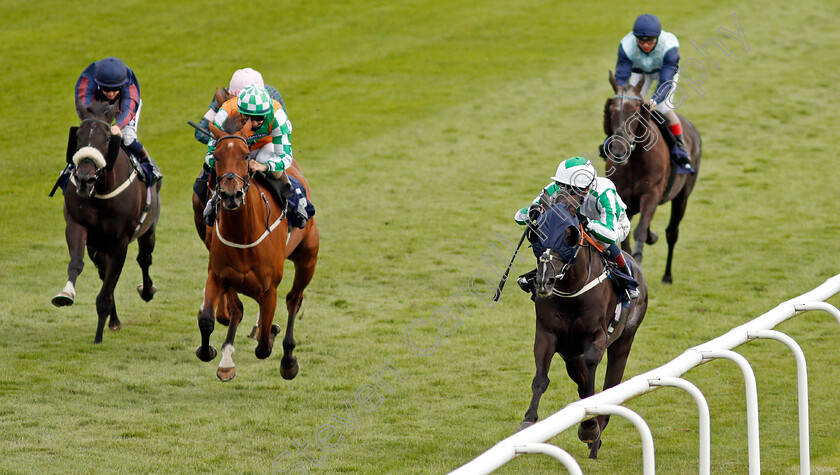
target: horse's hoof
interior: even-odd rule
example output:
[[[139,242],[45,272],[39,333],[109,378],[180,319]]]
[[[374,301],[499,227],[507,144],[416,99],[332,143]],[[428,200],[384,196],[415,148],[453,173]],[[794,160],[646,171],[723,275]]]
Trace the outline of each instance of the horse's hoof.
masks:
[[[657,242],[659,237],[657,233],[652,231],[648,231],[648,235],[646,241],[647,245],[652,245],[656,243]]]
[[[202,361],[208,362],[214,359],[217,355],[217,351],[214,347],[210,346],[208,348],[207,355],[203,354],[201,345],[195,351],[196,356]]]
[[[223,368],[219,367],[216,374],[217,378],[222,382],[226,382],[230,381],[235,378],[236,374],[236,370],[235,366],[228,368]]]
[[[247,338],[255,339],[255,340],[259,338],[259,327],[255,324]]]
[[[69,306],[74,303],[74,297],[67,293],[62,291],[52,299],[52,304],[57,307]]]
[[[534,425],[535,422],[529,421],[523,421],[520,425],[517,431],[518,432],[523,430],[533,425]]]
[[[285,357],[281,362],[281,376],[286,380],[291,380],[295,378],[299,371],[299,365],[296,358],[292,357],[292,361],[291,366],[287,368],[287,363]]]
[[[602,444],[602,440],[600,438],[593,442],[588,444],[590,451],[589,458],[592,459],[597,459],[598,457],[598,452]]]
[[[663,275],[662,282],[664,284],[672,284],[672,276],[670,275],[665,275],[664,277]]]
[[[142,284],[138,284],[136,288],[138,293],[143,300],[147,302],[151,301],[153,297],[157,290],[156,286],[152,285],[149,293],[147,297],[144,293],[144,287]]]
[[[600,427],[595,419],[591,419],[583,422],[579,425],[578,432],[578,436],[581,441],[589,444],[594,442],[599,439],[600,435]],[[594,426],[590,427],[591,424],[586,424],[589,422],[594,423]]]

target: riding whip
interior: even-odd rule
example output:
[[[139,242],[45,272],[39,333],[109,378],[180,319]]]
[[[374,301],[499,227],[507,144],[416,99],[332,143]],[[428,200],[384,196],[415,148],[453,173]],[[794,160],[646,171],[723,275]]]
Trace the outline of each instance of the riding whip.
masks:
[[[501,296],[501,293],[504,286],[514,261],[523,242],[529,230],[527,225],[522,237],[521,237],[513,255],[509,264],[496,290],[496,292],[493,298],[493,302],[498,302]]]

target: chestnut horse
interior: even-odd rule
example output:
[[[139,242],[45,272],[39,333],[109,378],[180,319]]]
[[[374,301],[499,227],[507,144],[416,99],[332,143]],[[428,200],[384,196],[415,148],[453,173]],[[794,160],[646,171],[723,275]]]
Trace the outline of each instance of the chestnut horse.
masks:
[[[284,263],[287,258],[295,264],[294,283],[286,296],[287,322],[283,345],[284,354],[281,363],[281,374],[284,379],[294,379],[299,369],[296,357],[292,354],[295,344],[293,334],[294,320],[300,308],[304,290],[311,280],[315,269],[319,247],[319,233],[314,218],[310,218],[303,230],[289,226],[284,209],[274,196],[249,173],[250,152],[247,140],[252,128],[249,122],[241,129],[223,131],[211,123],[209,128],[215,139],[215,167],[217,178],[216,192],[220,197],[221,206],[214,227],[206,229],[209,251],[208,275],[204,291],[204,300],[198,315],[198,324],[201,334],[201,345],[196,350],[197,357],[203,361],[211,361],[216,355],[216,349],[209,345],[209,339],[214,327],[214,312],[223,296],[232,290],[253,298],[259,305],[257,357],[263,360],[271,354],[275,336],[281,330],[273,321],[277,299],[277,288],[283,276]],[[222,358],[216,374],[221,381],[230,381],[237,373],[231,356],[234,351],[234,337],[242,317],[241,312],[231,316],[226,338],[221,349]],[[306,197],[310,199],[310,189],[297,163],[293,163],[286,172],[300,180],[306,190]],[[244,120],[235,113],[226,121],[225,128],[239,128]]]
[[[568,375],[577,384],[579,397],[583,399],[594,394],[596,369],[606,351],[608,359],[603,390],[620,384],[635,335],[645,315],[648,303],[648,290],[640,268],[627,254],[625,258],[632,267],[634,277],[639,283],[640,297],[631,301],[629,309],[622,310],[622,316],[611,333],[608,329],[619,305],[618,295],[607,275],[607,269],[604,258],[584,237],[573,208],[564,203],[550,205],[538,220],[539,238],[532,247],[538,258],[537,272],[534,282],[537,295],[535,299],[536,325],[534,348],[536,374],[532,383],[532,400],[519,429],[523,429],[537,422],[539,402],[549,383],[548,372],[554,353],[563,357]],[[601,433],[609,423],[609,416],[599,416],[580,423],[578,437],[589,445],[591,458],[596,458],[601,444]]]
[[[160,182],[150,189],[139,178],[142,172],[121,146],[122,137],[110,135],[110,124],[118,112],[118,106],[96,101],[86,108],[80,102],[76,104],[82,120],[68,151],[76,151],[72,158],[75,168],[65,191],[63,212],[66,224],[65,235],[69,251],[68,280],[63,290],[51,300],[55,306],[65,306],[74,304],[76,279],[83,269],[85,246],[102,279],[102,287],[96,299],[98,322],[94,343],[101,343],[106,319],[111,330],[119,330],[121,326],[114,300],[114,290],[124,265],[129,243],[137,238],[139,248],[137,260],[142,272],[142,283],[136,287],[143,301],[150,301],[156,291],[149,274],[155,242],[155,232],[160,212]]]
[[[641,265],[644,244],[655,244],[659,236],[649,228],[658,205],[671,201],[671,216],[666,231],[668,250],[666,268],[662,279],[663,283],[672,283],[671,267],[674,247],[678,238],[680,222],[684,216],[688,198],[697,181],[701,158],[701,138],[695,126],[688,120],[680,115],[684,137],[693,168],[697,173],[689,175],[677,175],[670,159],[670,150],[641,95],[642,81],[636,86],[619,86],[611,71],[608,78],[616,96],[607,100],[604,112],[604,131],[610,139],[607,156],[606,171],[627,207],[626,213],[630,219],[636,214],[641,214],[632,236],[635,242],[631,256]],[[624,251],[630,253],[630,237],[621,244]]]

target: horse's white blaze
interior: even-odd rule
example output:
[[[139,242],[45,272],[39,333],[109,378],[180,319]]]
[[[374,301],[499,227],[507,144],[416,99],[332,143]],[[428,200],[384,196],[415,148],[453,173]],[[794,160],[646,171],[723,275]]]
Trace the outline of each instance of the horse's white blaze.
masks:
[[[235,351],[233,344],[226,344],[221,348],[222,357],[220,362],[219,367],[225,369],[235,367],[234,363],[232,359],[232,355]]]
[[[73,283],[69,281],[68,280],[66,284],[60,293],[65,294],[69,296],[73,299],[75,299],[76,293],[75,294],[75,289]]]

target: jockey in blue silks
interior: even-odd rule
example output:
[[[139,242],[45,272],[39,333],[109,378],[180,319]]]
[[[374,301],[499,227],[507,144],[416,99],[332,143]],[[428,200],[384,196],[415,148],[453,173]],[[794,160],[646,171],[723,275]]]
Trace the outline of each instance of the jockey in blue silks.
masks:
[[[645,97],[653,81],[657,80],[657,89],[648,103],[668,120],[668,126],[676,141],[677,149],[673,157],[687,172],[694,173],[687,148],[684,141],[680,119],[673,110],[673,94],[679,78],[679,42],[675,35],[662,29],[659,19],[651,14],[643,14],[636,19],[632,31],[622,38],[619,46],[615,74],[616,83],[621,86],[628,84],[635,86],[642,80],[641,96]]]

